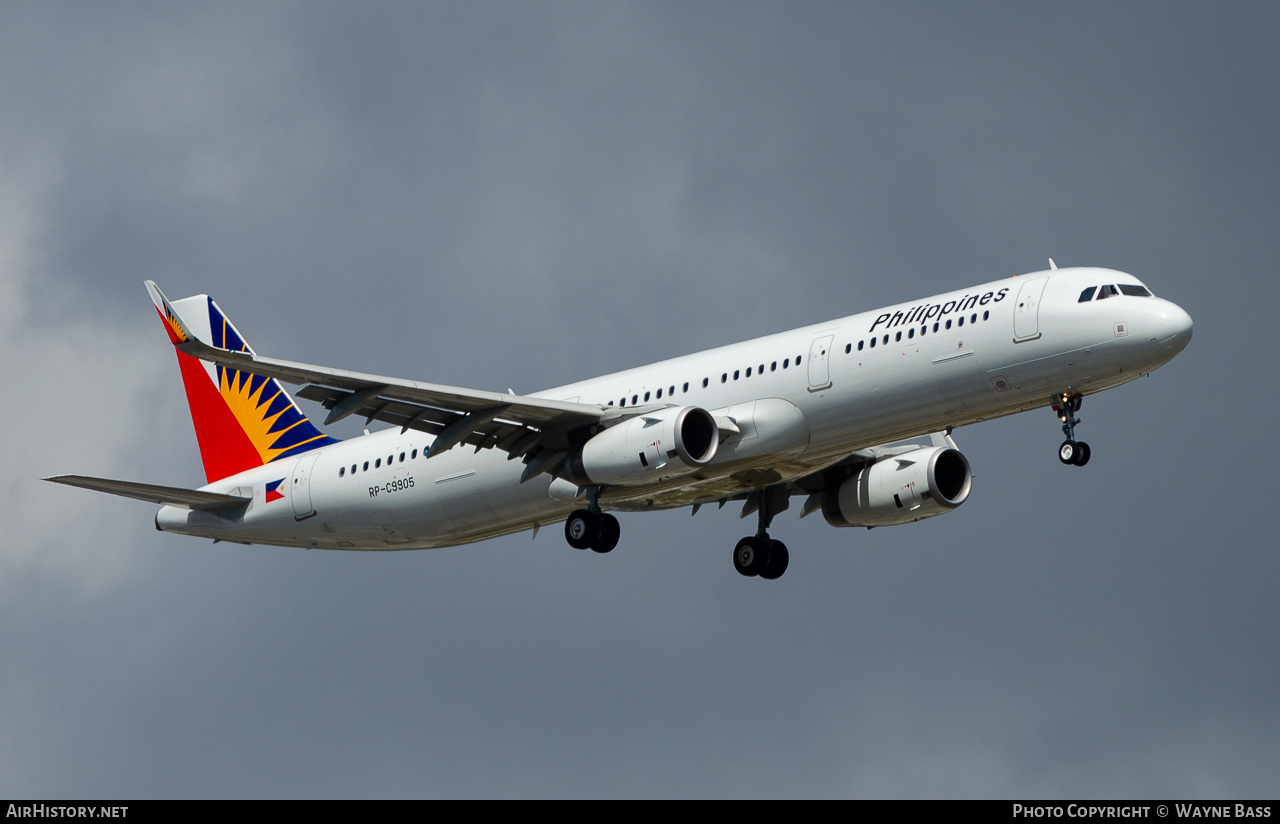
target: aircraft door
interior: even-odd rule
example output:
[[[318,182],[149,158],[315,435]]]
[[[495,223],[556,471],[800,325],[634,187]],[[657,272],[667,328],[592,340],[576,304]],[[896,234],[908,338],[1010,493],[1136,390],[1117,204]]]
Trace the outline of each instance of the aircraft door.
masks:
[[[1037,339],[1041,336],[1038,327],[1038,308],[1044,288],[1047,282],[1047,278],[1042,277],[1028,280],[1021,284],[1018,295],[1015,309],[1014,326],[1014,342],[1022,342]]]
[[[303,455],[294,465],[291,484],[291,494],[295,519],[301,520],[314,516],[316,512],[312,504],[310,492],[310,485],[312,470],[319,456],[319,451],[314,451]]]
[[[834,335],[827,335],[813,340],[808,358],[809,391],[814,392],[829,388],[832,384],[829,371],[831,345]]]

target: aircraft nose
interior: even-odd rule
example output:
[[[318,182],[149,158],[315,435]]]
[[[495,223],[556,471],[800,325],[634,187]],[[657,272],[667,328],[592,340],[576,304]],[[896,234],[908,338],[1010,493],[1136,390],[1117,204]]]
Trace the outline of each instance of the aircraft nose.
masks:
[[[1175,354],[1181,351],[1190,341],[1193,328],[1193,321],[1187,312],[1175,304],[1162,300],[1159,306],[1155,307],[1149,317],[1149,337],[1159,345]]]

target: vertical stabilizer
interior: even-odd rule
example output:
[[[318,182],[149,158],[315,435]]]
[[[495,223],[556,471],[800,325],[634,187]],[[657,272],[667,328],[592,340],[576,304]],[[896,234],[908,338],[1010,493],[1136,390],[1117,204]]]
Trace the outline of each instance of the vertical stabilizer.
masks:
[[[175,349],[207,478],[209,483],[252,468],[310,451],[338,441],[322,433],[303,413],[277,380],[254,375],[238,369],[207,363]],[[226,351],[253,352],[213,299],[203,294],[170,302],[152,281],[145,282],[173,345],[193,338]]]

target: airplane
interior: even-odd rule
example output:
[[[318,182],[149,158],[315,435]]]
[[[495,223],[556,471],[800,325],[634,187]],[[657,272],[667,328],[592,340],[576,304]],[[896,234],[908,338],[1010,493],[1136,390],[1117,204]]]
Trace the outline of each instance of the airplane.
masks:
[[[1033,409],[1052,408],[1065,436],[1057,452],[1061,464],[1082,467],[1091,460],[1090,446],[1076,437],[1082,398],[1148,374],[1183,351],[1192,336],[1192,318],[1129,274],[1105,268],[1059,268],[1050,260],[1050,268],[647,365],[528,395],[473,390],[298,363],[257,355],[212,297],[199,295],[171,302],[151,280],[145,284],[177,354],[207,482],[197,490],[67,474],[44,479],[159,504],[156,529],[228,542],[337,550],[409,550],[466,544],[563,522],[568,545],[607,554],[620,542],[620,524],[612,512],[639,512],[742,501],[741,517],[757,514],[757,529],[734,546],[733,567],[744,576],[777,580],[789,566],[789,549],[768,534],[774,518],[800,497],[801,518],[820,510],[830,526],[870,528],[914,522],[951,511],[968,500],[974,475],[951,435],[954,428]],[[296,395],[327,408],[326,426],[353,415],[366,418],[365,435],[342,440],[326,435],[303,412],[281,383],[301,386]],[[374,420],[391,426],[370,434]]]

